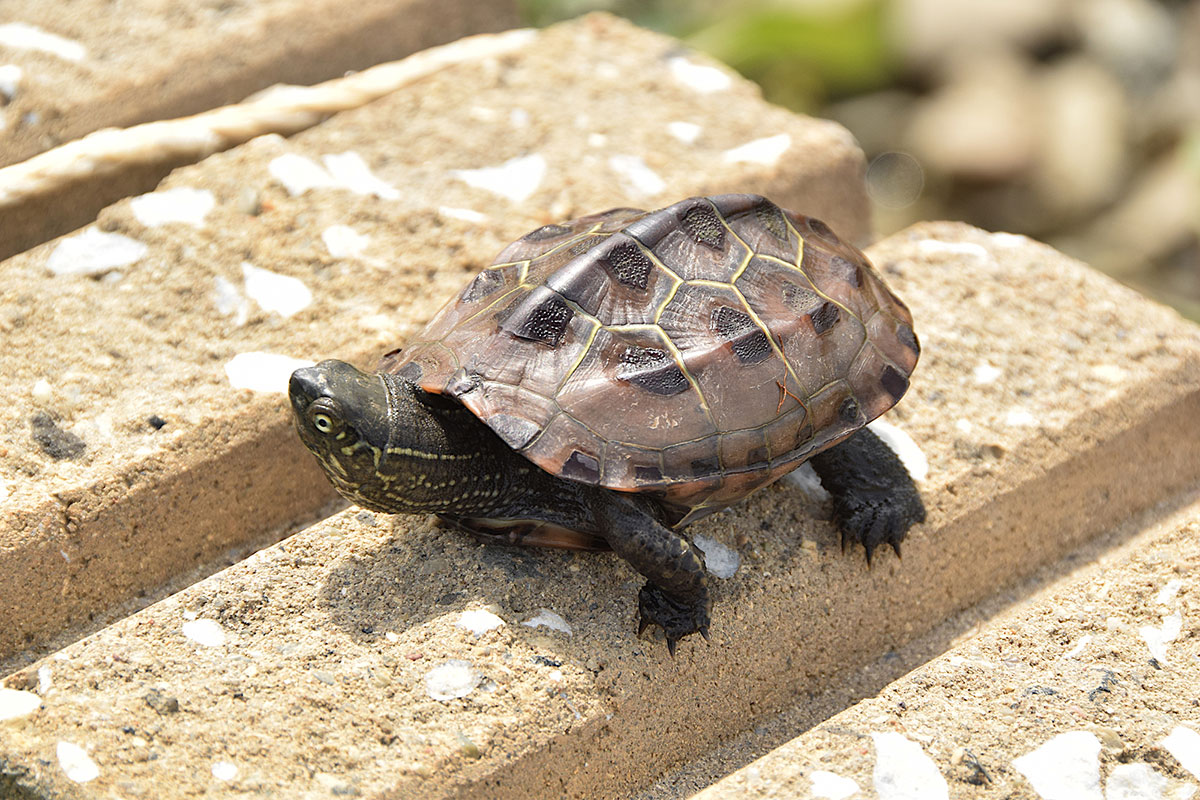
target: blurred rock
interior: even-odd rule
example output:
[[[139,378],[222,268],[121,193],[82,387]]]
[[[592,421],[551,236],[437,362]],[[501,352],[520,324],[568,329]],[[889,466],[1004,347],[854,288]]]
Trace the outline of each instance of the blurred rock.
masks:
[[[1114,76],[1098,64],[1085,57],[1073,57],[1049,66],[1039,76],[1042,112],[1038,149],[1038,163],[1032,178],[1034,187],[1047,211],[1065,221],[1074,221],[1086,214],[1093,213],[1114,199],[1127,172],[1127,121],[1129,111],[1124,90]]]
[[[1071,5],[1072,17],[1085,50],[1107,65],[1131,87],[1147,89],[1164,77],[1176,60],[1177,45],[1176,22],[1171,11],[1157,0],[1089,0]]]
[[[967,178],[998,181],[1016,178],[1030,169],[1035,160],[1040,123],[1037,103],[1031,101],[1032,68],[1017,52],[993,50],[964,60],[951,74],[950,81],[930,96],[917,101],[906,139],[907,148],[927,169]]]
[[[941,65],[956,61],[959,57],[998,47],[1033,47],[1058,40],[1069,25],[1071,3],[1067,0],[893,0],[888,7],[891,13],[889,24],[891,42],[909,68],[936,69]]]
[[[1108,273],[1120,277],[1130,277],[1149,270],[1153,265],[1195,245],[1200,228],[1200,135],[1199,129],[1193,142],[1184,140],[1178,147],[1149,166],[1133,183],[1120,202],[1072,235],[1061,237],[1056,245],[1078,257],[1091,259],[1090,263]]]

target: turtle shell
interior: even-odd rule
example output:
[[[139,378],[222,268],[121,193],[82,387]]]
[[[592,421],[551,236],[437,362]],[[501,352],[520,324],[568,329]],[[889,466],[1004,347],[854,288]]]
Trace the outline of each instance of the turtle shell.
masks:
[[[622,208],[536,229],[508,247],[435,316],[413,345],[385,356],[380,367],[461,402],[511,446],[540,467],[561,477],[614,490],[655,493],[676,525],[732,504],[856,431],[894,405],[906,391],[919,351],[909,310],[888,290],[861,251],[840,240],[821,220],[793,214],[754,194],[691,198],[654,212]]]

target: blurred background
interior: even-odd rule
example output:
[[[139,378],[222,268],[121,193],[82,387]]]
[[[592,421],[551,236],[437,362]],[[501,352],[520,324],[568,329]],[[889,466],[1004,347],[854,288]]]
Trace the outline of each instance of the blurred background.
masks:
[[[876,231],[882,237],[920,219],[961,219],[989,230],[1022,233],[1050,243],[1200,321],[1200,0],[635,0],[520,0],[526,23],[539,26],[601,8],[673,36],[737,69],[760,85],[767,99],[800,112],[837,120],[853,132],[866,152]]]

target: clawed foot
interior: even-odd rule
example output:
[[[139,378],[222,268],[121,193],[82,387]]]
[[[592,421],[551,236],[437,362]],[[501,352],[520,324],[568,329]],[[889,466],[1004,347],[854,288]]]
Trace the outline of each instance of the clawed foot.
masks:
[[[880,544],[888,543],[899,557],[901,553],[900,546],[910,526],[925,521],[925,509],[917,494],[877,494],[869,492],[856,492],[835,499],[834,515],[835,522],[841,531],[842,550],[846,548],[848,542],[857,542],[864,546],[867,560],[870,565],[873,553]]]
[[[657,625],[663,629],[671,657],[675,655],[677,643],[683,637],[698,632],[707,640],[709,640],[710,604],[706,591],[698,599],[690,600],[675,598],[654,584],[647,583],[639,592],[639,635],[651,625]]]

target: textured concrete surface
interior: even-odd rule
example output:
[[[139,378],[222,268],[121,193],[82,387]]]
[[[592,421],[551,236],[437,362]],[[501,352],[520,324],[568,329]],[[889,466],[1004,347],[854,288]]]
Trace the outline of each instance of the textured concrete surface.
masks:
[[[1193,502],[993,619],[938,658],[887,686],[885,690],[833,717],[698,794],[694,800],[827,796],[892,799],[903,788],[920,787],[919,797],[1108,798],[1187,798],[1200,791],[1200,642],[1196,621],[1200,611],[1200,504]]]
[[[4,262],[0,272],[0,368],[15,391],[0,413],[0,549],[11,566],[0,575],[0,655],[14,667],[48,637],[104,616],[105,608],[150,590],[177,574],[315,514],[334,494],[294,436],[282,394],[234,387],[226,370],[240,354],[261,352],[307,360],[338,356],[368,364],[416,331],[453,292],[512,239],[547,222],[624,204],[657,207],[698,192],[756,191],[823,219],[848,238],[861,239],[867,230],[862,154],[840,126],[793,115],[763,103],[755,87],[680,51],[678,43],[605,17],[592,17],[542,33],[533,44],[514,56],[460,65],[288,140],[266,136],[173,174],[162,189],[208,192],[213,205],[201,224],[149,224],[139,201],[121,202],[103,213],[90,237],[65,237]],[[134,262],[84,275],[55,275],[52,266],[80,266],[98,252],[96,233],[120,235],[141,254]],[[258,268],[301,281],[312,302],[302,309],[276,305],[295,283],[252,290]],[[504,192],[526,180],[527,196],[510,197],[471,185],[479,170],[509,164]],[[281,182],[289,158],[327,185],[292,195]],[[323,238],[345,226],[369,240],[356,256]],[[768,137],[784,150],[747,160],[737,148]],[[327,169],[355,169],[349,152],[378,183],[333,178]],[[697,139],[688,145],[668,133],[673,121],[696,124]]]
[[[917,440],[931,467],[922,487],[931,515],[906,541],[903,561],[883,554],[869,571],[858,554],[841,554],[823,499],[797,485],[779,484],[690,530],[738,552],[740,569],[716,586],[712,644],[687,640],[673,661],[660,640],[634,637],[636,576],[612,556],[488,548],[415,517],[387,517],[350,509],[6,679],[26,708],[0,728],[0,775],[32,797],[162,796],[164,774],[173,781],[168,797],[313,796],[352,792],[371,797],[622,796],[799,698],[821,692],[837,674],[901,647],[959,611],[1196,481],[1200,355],[1198,330],[1142,297],[1027,239],[943,223],[917,226],[871,248],[869,254],[913,310],[924,351],[910,394],[888,418]],[[545,609],[561,617],[572,632],[526,626]]]

